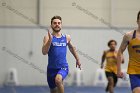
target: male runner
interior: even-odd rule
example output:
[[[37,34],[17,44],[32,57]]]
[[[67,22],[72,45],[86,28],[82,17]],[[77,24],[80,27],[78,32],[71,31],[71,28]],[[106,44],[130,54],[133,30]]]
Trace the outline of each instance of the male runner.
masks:
[[[116,86],[118,78],[117,80],[117,55],[118,51],[116,49],[117,42],[114,40],[110,40],[108,43],[108,45],[109,49],[104,51],[103,55],[102,56],[101,68],[103,68],[104,65],[103,64],[106,58],[105,72],[108,82],[106,89],[106,92],[113,93],[114,93],[114,87]],[[123,59],[123,61],[122,64],[124,61]]]
[[[138,28],[136,30],[128,32],[124,35],[120,48],[119,48],[117,60],[118,66],[117,74],[119,78],[122,78],[123,77],[123,73],[121,72],[121,68],[120,61],[121,63],[123,53],[127,46],[128,46],[129,60],[128,68],[127,72],[129,75],[131,86],[132,92],[135,93],[140,93],[140,10],[137,15],[137,20]]]
[[[67,76],[69,71],[68,64],[66,58],[67,50],[67,46],[68,46],[71,53],[72,53],[76,60],[76,67],[80,68],[81,70],[81,64],[79,60],[79,58],[73,45],[72,46],[70,35],[66,35],[61,33],[62,24],[62,20],[60,16],[54,16],[51,20],[51,27],[53,31],[51,34],[49,29],[48,33],[49,34],[45,36],[43,42],[42,52],[44,56],[45,55],[48,54],[48,60],[47,75],[47,79],[50,90],[51,93],[64,93],[64,90],[63,81],[66,77]]]

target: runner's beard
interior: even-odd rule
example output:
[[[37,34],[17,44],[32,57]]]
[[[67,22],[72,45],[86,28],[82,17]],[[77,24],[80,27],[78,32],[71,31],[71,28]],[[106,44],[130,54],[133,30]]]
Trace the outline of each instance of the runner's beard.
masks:
[[[61,28],[58,29],[52,28],[54,32],[60,32]]]

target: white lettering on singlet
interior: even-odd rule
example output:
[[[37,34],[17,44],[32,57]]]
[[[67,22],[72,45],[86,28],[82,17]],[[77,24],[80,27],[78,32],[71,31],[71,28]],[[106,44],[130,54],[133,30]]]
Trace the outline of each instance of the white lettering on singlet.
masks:
[[[53,42],[53,44],[52,42],[53,46],[66,46],[66,43],[65,43]]]

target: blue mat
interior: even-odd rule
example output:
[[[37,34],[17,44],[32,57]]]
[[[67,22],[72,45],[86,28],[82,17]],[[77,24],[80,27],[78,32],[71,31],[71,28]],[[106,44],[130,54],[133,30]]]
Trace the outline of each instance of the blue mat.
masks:
[[[1,87],[0,89],[0,93],[50,93],[49,90],[48,86],[10,86],[12,87],[8,86],[4,86],[6,87]],[[91,87],[93,86],[87,87],[80,87],[72,86],[70,87],[65,87],[65,92],[68,93],[105,93],[105,89],[102,87]],[[130,88],[126,87],[118,87],[116,88],[115,89],[115,93],[131,93],[131,92]]]

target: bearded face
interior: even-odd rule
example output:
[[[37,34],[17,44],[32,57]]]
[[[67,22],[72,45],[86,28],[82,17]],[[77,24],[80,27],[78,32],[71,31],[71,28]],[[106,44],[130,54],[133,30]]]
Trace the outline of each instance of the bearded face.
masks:
[[[62,24],[61,20],[57,19],[54,19],[52,22],[51,26],[54,32],[60,32]]]

